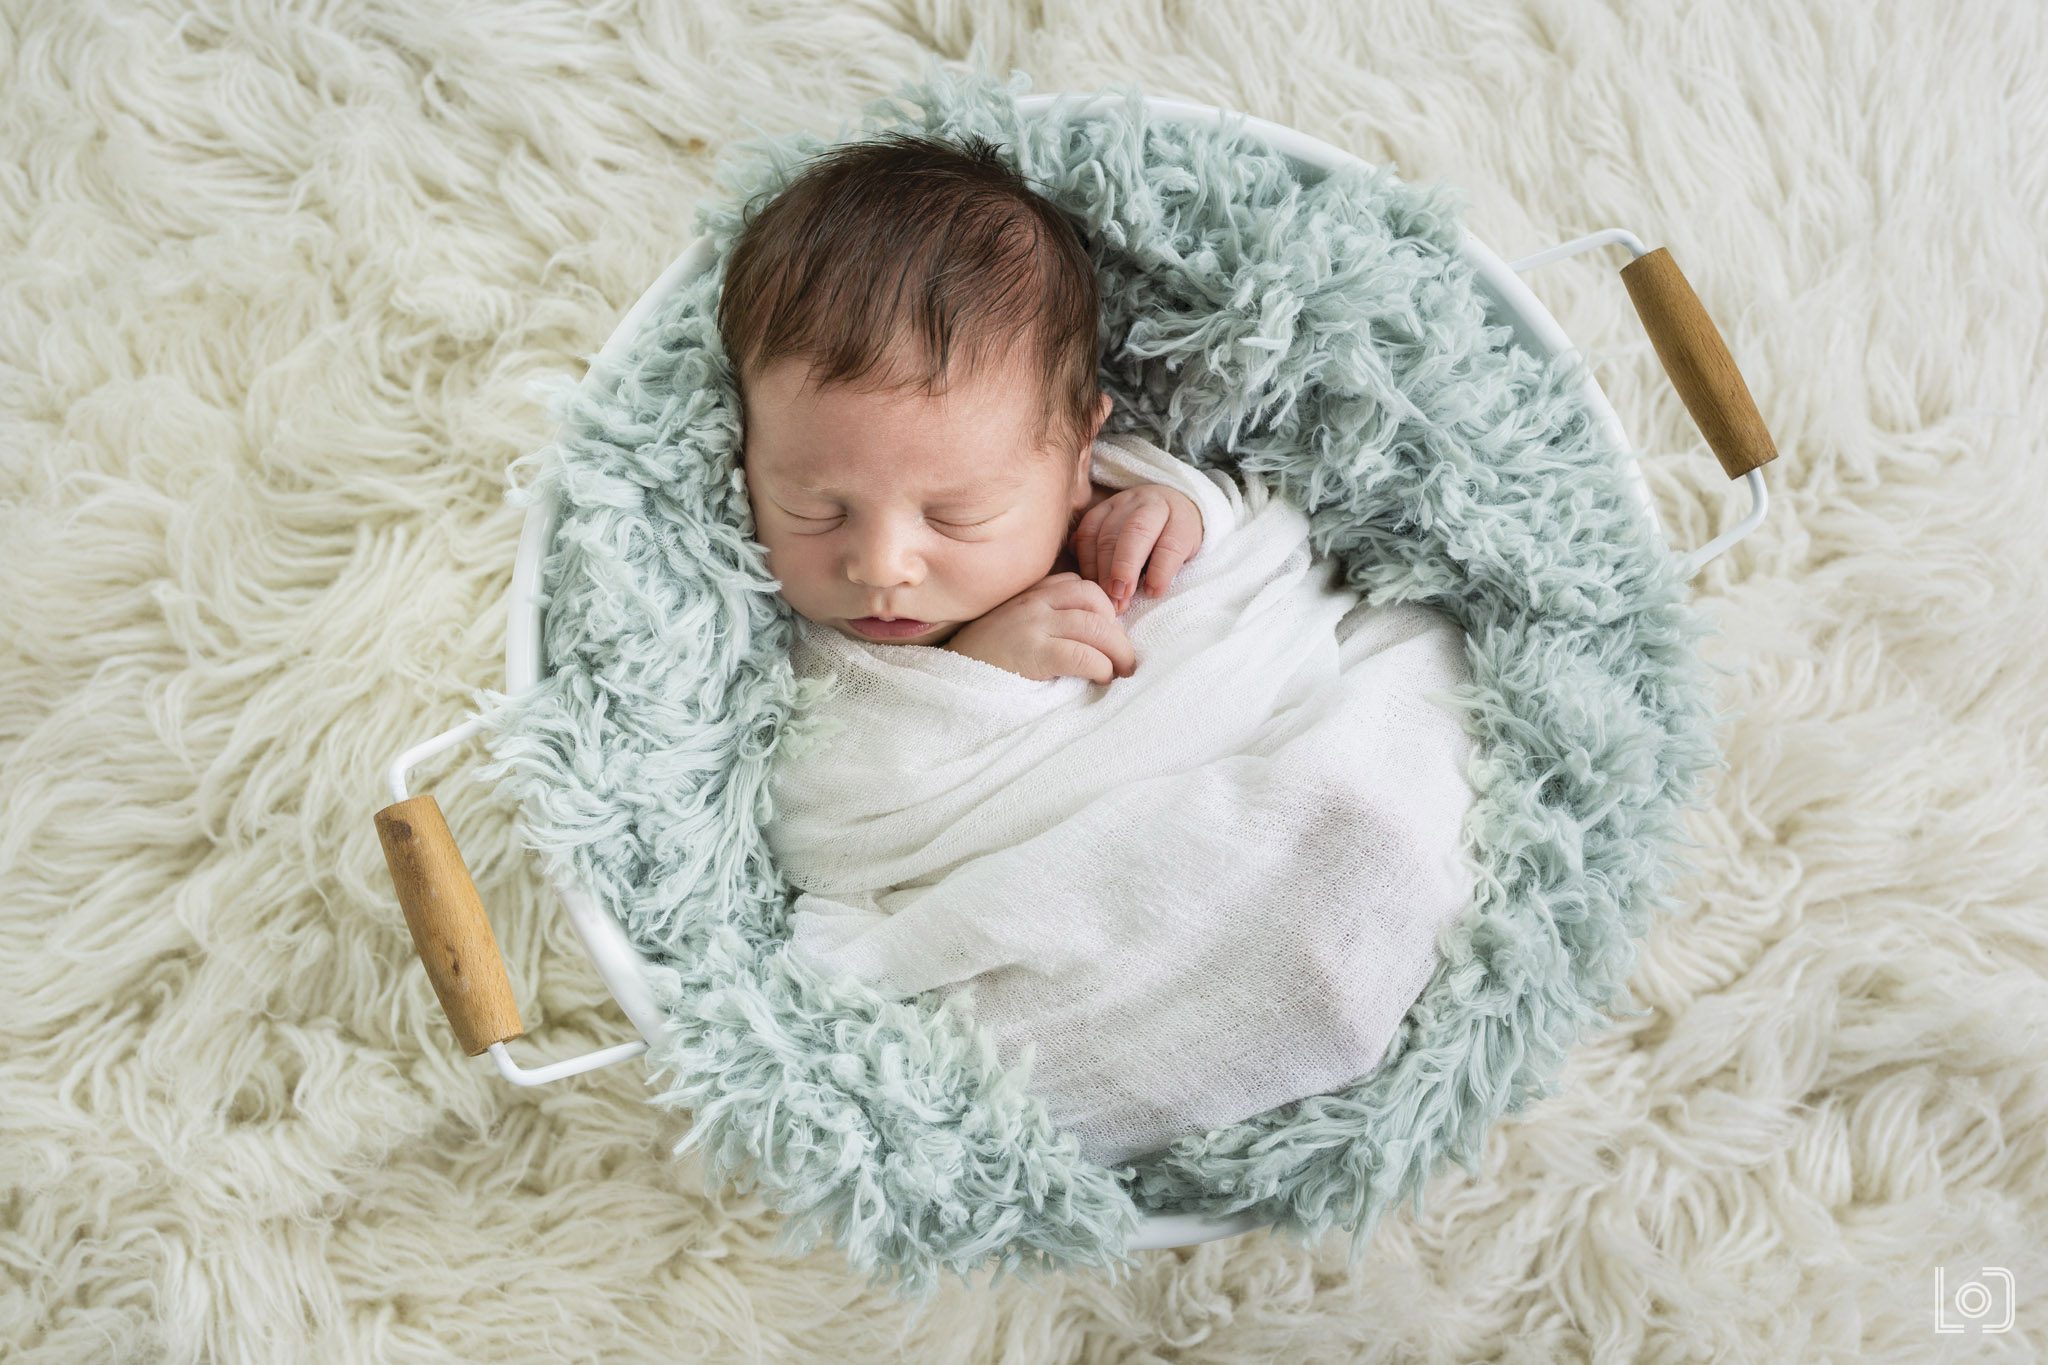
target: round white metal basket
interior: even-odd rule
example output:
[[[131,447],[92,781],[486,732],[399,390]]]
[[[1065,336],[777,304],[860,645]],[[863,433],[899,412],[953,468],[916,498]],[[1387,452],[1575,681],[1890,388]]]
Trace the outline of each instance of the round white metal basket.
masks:
[[[431,795],[411,796],[407,776],[417,764],[477,734],[483,721],[476,718],[405,749],[387,768],[391,803],[377,814],[378,828],[416,944],[463,1044],[472,1056],[488,1051],[502,1077],[516,1085],[539,1085],[639,1056],[659,1034],[662,1014],[641,971],[645,961],[620,924],[577,885],[553,886],[599,973],[640,1037],[579,1056],[536,1066],[518,1064],[506,1043],[523,1032],[489,922]],[[1760,466],[1775,454],[1722,341],[1665,251],[1651,251],[1628,230],[1610,227],[1509,262],[1465,231],[1461,250],[1489,304],[1489,321],[1512,328],[1516,343],[1541,358],[1558,357],[1573,348],[1566,334],[1521,277],[1541,266],[1595,248],[1618,246],[1649,267],[1628,285],[1668,372],[1726,471],[1747,485],[1750,507],[1738,522],[1685,559],[1687,577],[1758,527],[1768,507]],[[506,692],[517,695],[541,682],[550,667],[543,655],[541,569],[559,520],[553,485],[528,511],[511,579],[506,648]],[[1288,157],[1307,179],[1362,161],[1299,130],[1197,103],[1151,96],[1143,100],[1152,121],[1212,125],[1229,117]],[[709,237],[696,240],[653,282],[619,322],[595,363],[617,360],[662,300],[715,262]],[[1192,1245],[1262,1227],[1267,1220],[1251,1215],[1220,1219],[1153,1213],[1128,1244],[1132,1251]],[[1589,373],[1582,394],[1616,449],[1632,449],[1613,407]],[[1649,527],[1663,535],[1642,471],[1630,460],[1630,486]],[[1073,96],[1047,92],[1017,101],[1026,115]]]

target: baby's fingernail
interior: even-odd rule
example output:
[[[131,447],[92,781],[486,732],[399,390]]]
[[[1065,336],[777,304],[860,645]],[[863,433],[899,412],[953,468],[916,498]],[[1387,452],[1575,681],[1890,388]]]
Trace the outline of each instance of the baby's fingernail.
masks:
[[[1130,588],[1129,582],[1120,578],[1112,579],[1111,586],[1112,595],[1120,599],[1128,595]]]

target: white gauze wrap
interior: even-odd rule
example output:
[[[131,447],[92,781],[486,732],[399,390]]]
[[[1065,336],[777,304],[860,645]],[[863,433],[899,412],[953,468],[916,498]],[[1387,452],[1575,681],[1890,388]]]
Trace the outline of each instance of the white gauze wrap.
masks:
[[[1090,1159],[1109,1165],[1303,1097],[1337,1090],[1376,1068],[1437,963],[1437,933],[1472,902],[1475,874],[1460,835],[1475,794],[1464,773],[1473,742],[1440,691],[1467,680],[1463,630],[1439,612],[1411,603],[1368,608],[1327,557],[1311,555],[1307,516],[1258,477],[1195,468],[1136,435],[1103,436],[1090,453],[1094,482],[1117,489],[1153,482],[1185,491],[1202,510],[1204,538],[1163,597],[1138,596],[1122,618],[1138,659],[1134,675],[1102,685],[1072,676],[1039,682],[939,647],[868,643],[800,618],[792,662],[800,677],[838,679],[775,753],[765,836],[797,895],[789,952],[824,974],[853,974],[890,997],[952,992],[991,1036],[1006,1069],[1028,1065],[1027,1083]]]

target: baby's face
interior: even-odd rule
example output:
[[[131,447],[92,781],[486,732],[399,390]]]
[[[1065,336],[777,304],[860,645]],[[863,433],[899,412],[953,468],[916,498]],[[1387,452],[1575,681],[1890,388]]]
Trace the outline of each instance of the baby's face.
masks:
[[[1089,442],[1070,452],[1032,451],[1043,379],[998,365],[936,396],[810,386],[808,361],[789,358],[766,367],[746,380],[747,432],[743,463],[756,534],[784,597],[801,616],[857,639],[900,644],[940,645],[965,625],[1048,575],[1089,495]],[[910,634],[886,636],[863,631],[851,623],[872,617],[908,618],[924,625]]]

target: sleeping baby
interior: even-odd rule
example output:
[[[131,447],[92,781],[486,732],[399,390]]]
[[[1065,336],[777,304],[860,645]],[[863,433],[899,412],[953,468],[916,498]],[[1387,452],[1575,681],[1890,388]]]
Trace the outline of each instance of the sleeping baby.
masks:
[[[827,978],[853,978],[893,999],[934,992],[955,998],[1088,1158],[1113,1164],[1304,1097],[1336,1091],[1379,1066],[1440,958],[1436,941],[1473,895],[1461,829],[1475,796],[1463,773],[1471,743],[1451,703],[1467,677],[1463,631],[1415,603],[1370,607],[1310,545],[1306,515],[1255,475],[1196,468],[1139,433],[1102,434],[1112,405],[1097,383],[1099,286],[1077,230],[978,140],[963,146],[893,134],[829,151],[748,221],[727,261],[718,321],[742,393],[741,467],[766,565],[797,620],[791,667],[819,699],[781,738],[770,770],[764,838],[792,888],[789,953]]]
[[[743,463],[759,541],[785,598],[800,617],[865,640],[945,648],[1036,680],[1071,675],[1106,683],[1136,667],[1132,646],[1116,615],[1140,590],[1162,591],[1201,539],[1199,515],[1188,496],[1156,485],[1110,490],[1090,481],[1089,447],[1111,408],[1097,384],[1099,302],[1094,271],[1072,227],[986,150],[967,154],[897,136],[840,150],[796,180],[750,224],[730,256],[718,320],[739,373],[744,410]]]

